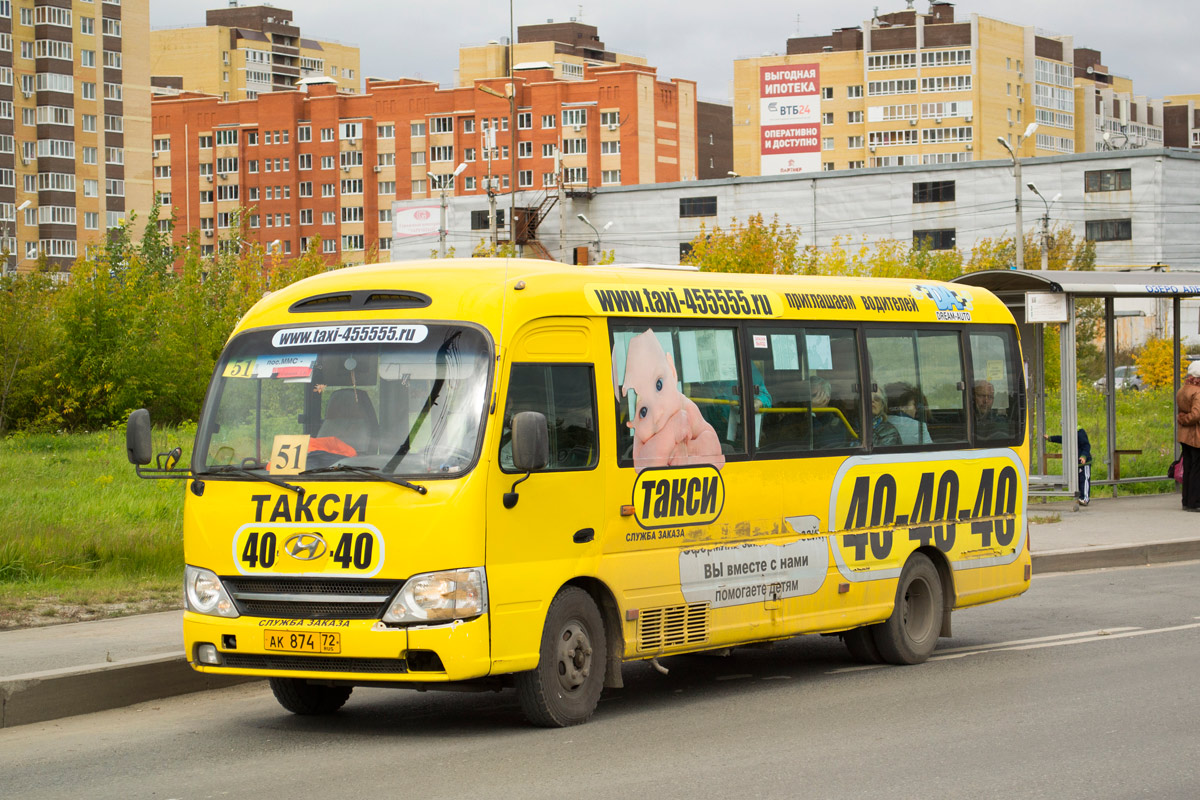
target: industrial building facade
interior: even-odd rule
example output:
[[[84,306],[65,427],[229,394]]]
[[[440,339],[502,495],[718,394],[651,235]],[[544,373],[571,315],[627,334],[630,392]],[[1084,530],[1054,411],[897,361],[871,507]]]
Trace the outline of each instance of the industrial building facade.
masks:
[[[605,188],[589,196],[568,196],[563,214],[568,223],[560,240],[555,230],[544,230],[541,243],[552,252],[570,252],[579,247],[595,248],[596,232],[575,218],[581,212],[597,228],[604,227],[599,248],[621,263],[677,264],[694,239],[717,226],[728,229],[734,219],[744,221],[758,213],[799,230],[800,246],[828,250],[835,244],[849,251],[876,241],[926,242],[937,250],[955,248],[967,255],[982,240],[1014,236],[1014,186],[1011,162],[1007,159],[948,165],[891,167],[794,175],[739,177],[683,183]],[[1047,213],[1051,229],[1065,228],[1095,244],[1097,268],[1151,269],[1160,266],[1176,271],[1200,271],[1200,252],[1195,243],[1196,208],[1200,208],[1200,153],[1169,149],[1137,149],[1023,159],[1023,182],[1033,183],[1047,200],[1061,195],[1053,205],[1045,204],[1023,185],[1025,235],[1037,239]],[[395,261],[424,257],[437,245],[437,230],[411,235],[397,227],[391,256]],[[487,206],[477,198],[453,198],[448,229],[451,242],[470,241],[470,220]],[[1184,333],[1200,342],[1196,302],[1186,301],[1183,318]],[[397,220],[420,201],[396,203]],[[1195,275],[1180,280],[1195,284]]]
[[[1163,145],[1162,106],[1133,95],[1130,81],[1109,75],[1096,50],[1075,49],[1072,36],[1047,36],[1034,28],[972,14],[965,20],[956,19],[953,4],[934,0],[927,15],[911,9],[877,16],[859,26],[836,30],[831,35],[788,39],[786,54],[735,61],[734,132],[734,170],[744,176],[897,166],[926,166],[1010,157],[1000,138],[1021,157]],[[1032,122],[1038,125],[1026,141],[1023,135]]]
[[[64,273],[110,227],[120,224],[131,210],[147,210],[151,207],[149,58],[146,49],[132,44],[146,41],[149,33],[148,0],[60,0],[56,2],[16,3],[0,1],[0,249],[9,254],[3,268],[29,270],[43,257],[51,268]]]

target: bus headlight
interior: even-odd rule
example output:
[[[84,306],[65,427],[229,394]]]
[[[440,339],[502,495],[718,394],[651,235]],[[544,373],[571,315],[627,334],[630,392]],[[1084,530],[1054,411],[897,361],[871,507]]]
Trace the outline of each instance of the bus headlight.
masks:
[[[211,571],[190,566],[185,567],[185,598],[187,609],[202,614],[226,617],[238,617],[239,613],[219,578]]]
[[[487,612],[486,577],[483,567],[419,574],[409,579],[393,601],[383,618],[384,622],[401,623],[434,622],[475,617]]]

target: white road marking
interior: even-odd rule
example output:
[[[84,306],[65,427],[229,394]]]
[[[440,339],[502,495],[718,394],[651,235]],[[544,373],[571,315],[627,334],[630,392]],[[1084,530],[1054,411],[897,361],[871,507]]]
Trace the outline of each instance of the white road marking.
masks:
[[[977,654],[992,652],[1039,649],[1049,647],[1093,642],[1159,633],[1165,633],[1200,628],[1200,623],[1187,624],[1156,629],[1146,629],[1134,627],[1119,627],[996,643],[967,647],[940,650],[930,657],[929,661],[949,660]],[[827,671],[827,674],[837,674],[884,668],[889,665],[871,664],[843,668]]]

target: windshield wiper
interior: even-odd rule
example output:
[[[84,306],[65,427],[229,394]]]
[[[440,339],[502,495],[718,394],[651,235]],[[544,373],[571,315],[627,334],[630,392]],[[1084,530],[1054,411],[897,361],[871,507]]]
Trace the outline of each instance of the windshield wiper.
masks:
[[[284,481],[264,473],[255,473],[238,466],[228,465],[218,465],[210,468],[206,474],[227,474],[250,478],[270,483],[295,492],[301,497],[304,493],[304,488]]]
[[[380,472],[377,467],[358,466],[339,464],[335,464],[330,466],[306,470],[300,474],[305,475],[333,472],[348,472],[362,475],[379,480],[384,480],[416,491],[424,496],[428,490],[425,486],[418,485],[398,477]]]

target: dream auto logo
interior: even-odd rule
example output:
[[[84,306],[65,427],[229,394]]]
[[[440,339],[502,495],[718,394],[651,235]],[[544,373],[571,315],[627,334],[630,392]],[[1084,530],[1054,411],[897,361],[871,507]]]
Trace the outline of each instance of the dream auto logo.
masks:
[[[425,209],[419,209],[414,212],[413,216],[416,220],[425,221],[431,218],[431,215],[429,211]]]
[[[962,290],[953,290],[942,286],[916,285],[911,292],[917,300],[928,299],[935,303],[937,320],[956,321],[968,321],[972,318],[970,312],[973,308],[973,304],[970,294]]]

